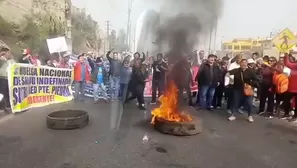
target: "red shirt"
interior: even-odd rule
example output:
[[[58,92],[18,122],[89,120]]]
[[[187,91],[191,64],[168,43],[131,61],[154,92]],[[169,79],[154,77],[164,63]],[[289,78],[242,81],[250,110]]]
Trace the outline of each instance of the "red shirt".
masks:
[[[289,81],[288,92],[297,93],[297,83],[296,85],[297,81],[297,63],[290,62],[289,57],[287,56],[284,57],[284,62],[285,66],[286,66],[291,69],[291,72],[289,77]]]

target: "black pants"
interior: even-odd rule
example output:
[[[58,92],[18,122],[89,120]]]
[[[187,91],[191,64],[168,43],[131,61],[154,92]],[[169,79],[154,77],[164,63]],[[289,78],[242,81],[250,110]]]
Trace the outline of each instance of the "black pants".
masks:
[[[271,87],[270,85],[261,84],[260,87],[261,88],[260,91],[260,99],[259,112],[261,112],[265,111],[265,107],[266,101],[267,99],[267,110],[266,108],[267,113],[272,114],[273,114],[274,108],[274,94],[271,90],[270,91]]]
[[[163,94],[165,85],[165,80],[153,80],[152,83],[152,102],[156,102],[156,96],[158,90],[158,97],[159,97]]]
[[[233,104],[233,95],[234,97],[233,91],[234,89],[232,85],[228,85],[230,86],[227,86],[226,90],[225,94],[226,92],[227,102],[227,110],[231,110],[231,108]]]
[[[220,85],[216,88],[215,92],[212,104],[213,104],[214,108],[219,107],[223,106],[222,105],[222,100],[225,88],[224,85]]]
[[[284,109],[285,115],[289,115],[289,114],[291,107],[291,101],[294,96],[295,98],[294,100],[296,101],[293,103],[297,104],[297,93],[293,93],[289,92],[287,94],[286,92],[284,103]],[[295,108],[294,111],[294,116],[292,117],[297,118],[297,108]]]
[[[0,109],[9,108],[11,107],[10,104],[9,92],[8,81],[7,79],[0,79],[0,93],[4,96],[2,102],[0,104]]]
[[[280,113],[281,104],[279,104],[283,101],[285,101],[287,93],[281,93],[283,94],[276,93],[275,98],[275,109],[278,116]]]
[[[129,94],[129,91],[126,96],[127,97],[125,102],[128,102],[136,98],[137,98],[139,105],[139,106],[143,106],[141,105],[144,104],[144,91],[145,85],[143,84],[136,84],[135,86],[134,84],[132,88],[132,85],[129,89],[132,95],[129,97],[128,98]]]
[[[185,89],[187,95],[188,105],[193,106],[192,95],[190,86],[182,87],[184,86],[177,86],[179,91],[178,94],[179,102],[183,102],[184,99],[185,101],[183,94]]]

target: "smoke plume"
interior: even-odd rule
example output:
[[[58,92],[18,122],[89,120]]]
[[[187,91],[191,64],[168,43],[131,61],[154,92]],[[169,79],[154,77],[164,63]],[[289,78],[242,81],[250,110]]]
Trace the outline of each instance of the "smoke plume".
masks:
[[[157,0],[150,0],[150,2],[155,2],[160,4],[160,26],[156,34],[157,39],[156,39],[155,43],[159,48],[159,50],[165,52],[169,59],[177,58],[188,54],[195,49],[195,45],[199,44],[199,36],[209,34],[210,30],[215,26],[218,19],[221,15],[223,3],[223,0]]]

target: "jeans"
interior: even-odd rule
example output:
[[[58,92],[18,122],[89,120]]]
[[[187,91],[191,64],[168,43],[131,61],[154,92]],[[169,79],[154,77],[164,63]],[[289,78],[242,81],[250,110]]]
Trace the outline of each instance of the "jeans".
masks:
[[[244,94],[244,90],[243,89],[239,89],[235,88],[237,89],[234,88],[233,93],[233,103],[231,108],[232,114],[233,114],[238,111],[241,106],[243,106],[247,108],[248,116],[251,116],[253,107],[253,96],[247,96]]]
[[[110,76],[109,81],[110,79],[110,95],[111,99],[116,100],[114,99],[118,99],[119,95],[120,87],[120,77]]]
[[[74,95],[74,99],[77,100],[82,100],[80,101],[84,100],[85,88],[85,83],[86,85],[85,81],[74,81],[74,91],[75,91]]]
[[[93,94],[94,100],[95,102],[99,100],[100,97],[99,96],[100,92],[102,95],[103,99],[104,99],[106,100],[108,96],[107,95],[106,88],[104,84],[102,82],[101,84],[95,83],[97,84],[93,84]]]
[[[214,85],[203,85],[205,86],[200,86],[199,89],[199,102],[201,107],[204,108],[211,108],[214,95],[216,86]]]

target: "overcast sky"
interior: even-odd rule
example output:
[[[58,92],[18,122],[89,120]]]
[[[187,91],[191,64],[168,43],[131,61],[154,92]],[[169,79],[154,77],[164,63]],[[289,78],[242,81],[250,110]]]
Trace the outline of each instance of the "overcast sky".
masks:
[[[281,30],[287,27],[297,33],[297,18],[296,20],[297,12],[296,8],[297,6],[297,0],[225,0],[225,6],[224,4],[223,14],[220,19],[218,27],[217,40],[219,44],[223,37],[226,41],[234,38],[263,37],[269,36],[270,32]],[[102,28],[105,26],[105,21],[109,20],[111,23],[111,28],[118,31],[121,27],[126,29],[127,20],[128,0],[72,0],[72,4],[80,8],[86,8],[88,14],[91,14],[93,18],[97,21]],[[132,24],[134,24],[141,13],[146,10],[158,6],[155,4],[146,4],[141,0],[134,0],[132,11]]]

